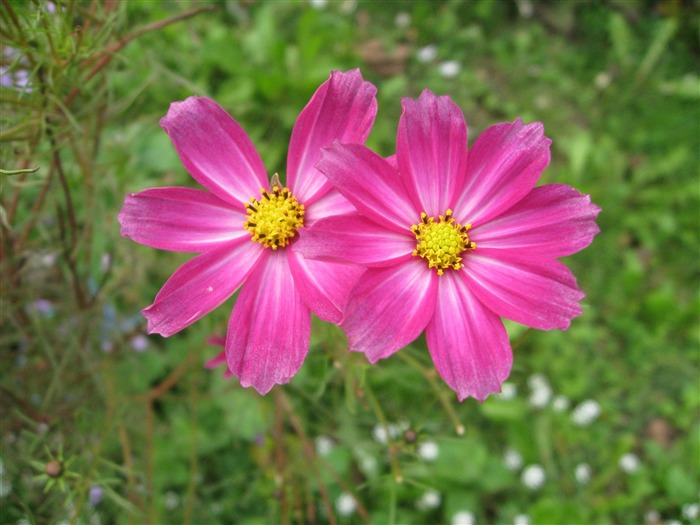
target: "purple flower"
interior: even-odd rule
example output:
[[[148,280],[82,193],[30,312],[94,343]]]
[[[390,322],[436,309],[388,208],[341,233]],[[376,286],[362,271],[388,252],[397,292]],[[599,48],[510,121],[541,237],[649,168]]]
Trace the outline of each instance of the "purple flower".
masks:
[[[213,310],[241,288],[230,318],[225,350],[228,366],[244,386],[253,386],[264,395],[276,384],[288,382],[301,366],[309,348],[311,311],[323,320],[338,322],[342,315],[340,309],[362,268],[349,264],[309,261],[289,248],[298,240],[297,229],[329,216],[355,212],[353,208],[315,167],[323,149],[336,140],[343,142],[364,142],[376,116],[376,87],[364,81],[358,69],[346,73],[332,72],[329,80],[322,84],[297,119],[290,141],[285,188],[274,177],[271,184],[259,155],[242,127],[211,99],[194,97],[172,104],[161,124],[172,140],[185,168],[207,191],[180,187],[154,188],[127,195],[119,216],[122,234],[142,244],[165,250],[200,253],[179,268],[163,286],[152,305],[142,310],[148,321],[148,332],[171,336]]]
[[[38,314],[43,317],[48,318],[53,317],[55,312],[54,306],[52,302],[46,299],[40,298],[29,304],[27,309],[30,313],[34,313]]]
[[[149,346],[149,342],[147,337],[142,334],[137,334],[131,338],[130,343],[134,351],[139,352],[144,352]]]
[[[499,389],[512,368],[512,351],[499,315],[539,329],[567,328],[572,318],[581,314],[579,302],[584,295],[578,288],[573,274],[556,258],[570,255],[588,246],[599,229],[594,221],[600,209],[572,187],[556,184],[533,187],[550,161],[549,142],[540,123],[526,125],[520,120],[493,126],[481,134],[467,154],[467,129],[462,112],[450,99],[425,91],[418,100],[404,99],[398,132],[396,156],[385,160],[361,144],[335,144],[325,151],[318,167],[362,215],[325,218],[301,230],[295,249],[312,259],[349,261],[369,268],[350,293],[341,324],[347,335],[351,350],[364,352],[372,363],[389,356],[426,331],[428,347],[438,372],[461,400],[469,396],[482,400]]]
[[[104,493],[102,488],[98,486],[94,485],[89,490],[89,499],[90,505],[94,507],[100,504],[103,498]]]

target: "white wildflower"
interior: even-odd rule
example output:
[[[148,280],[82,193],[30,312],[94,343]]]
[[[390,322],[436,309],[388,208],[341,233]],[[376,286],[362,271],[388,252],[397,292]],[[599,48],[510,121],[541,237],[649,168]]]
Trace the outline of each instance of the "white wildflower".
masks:
[[[396,27],[400,29],[404,29],[410,26],[411,22],[411,15],[406,12],[398,12],[394,20]]]
[[[508,382],[504,382],[501,389],[500,398],[504,400],[509,400],[515,398],[517,394],[517,387],[515,384]]]
[[[559,412],[563,412],[569,408],[570,404],[570,400],[566,396],[562,395],[558,395],[554,397],[552,403],[552,407],[554,411]]]
[[[612,80],[610,73],[606,72],[601,72],[596,75],[594,80],[594,84],[597,89],[602,90],[606,88],[611,84]]]
[[[541,488],[544,484],[546,480],[546,474],[543,467],[537,464],[533,464],[524,469],[521,475],[521,480],[525,486],[533,490]]]
[[[519,514],[514,517],[513,525],[531,525],[531,521],[529,516],[525,514]]]
[[[451,521],[451,525],[476,525],[476,519],[473,513],[467,510],[463,510],[455,513],[452,517]]]
[[[416,503],[416,507],[420,510],[428,510],[437,508],[441,502],[441,496],[439,492],[432,490],[425,492]]]
[[[164,496],[164,505],[167,511],[171,511],[175,509],[179,506],[180,502],[180,496],[176,493],[172,491],[168,491]]]
[[[631,474],[635,472],[640,468],[641,464],[639,457],[632,453],[627,453],[621,456],[618,463],[621,469],[626,473]]]
[[[387,428],[381,424],[377,424],[374,428],[372,433],[374,440],[382,444],[388,443],[389,438],[389,434]]]
[[[600,404],[594,400],[590,399],[583,402],[573,409],[571,417],[574,423],[579,426],[588,426],[596,419],[597,419],[601,412]]]
[[[329,437],[325,436],[318,436],[315,440],[315,448],[318,455],[323,456],[327,456],[334,449],[334,445],[333,441]]]
[[[590,480],[592,472],[591,467],[586,463],[580,463],[575,467],[574,474],[576,479],[579,484],[583,485],[587,484]]]
[[[521,455],[517,450],[510,448],[505,450],[503,457],[503,461],[506,468],[511,471],[515,471],[521,468],[523,464],[523,459]]]
[[[534,7],[533,3],[529,0],[516,0],[516,4],[520,15],[524,18],[531,18],[534,13]]]
[[[442,62],[438,66],[438,70],[441,75],[446,78],[453,78],[457,76],[461,70],[461,66],[458,61],[451,60]]]
[[[356,508],[356,502],[354,497],[350,494],[346,492],[342,492],[336,501],[335,507],[338,513],[343,516],[348,516],[355,512]]]
[[[437,45],[431,44],[426,46],[419,48],[416,55],[418,60],[419,61],[424,63],[429,62],[435,59],[437,55]]]
[[[428,462],[433,461],[438,457],[439,453],[439,447],[437,443],[431,440],[426,440],[419,445],[417,450],[417,454],[419,458],[423,460]]]
[[[690,521],[696,520],[700,514],[700,504],[696,503],[690,503],[688,504],[684,504],[681,511],[684,518]]]

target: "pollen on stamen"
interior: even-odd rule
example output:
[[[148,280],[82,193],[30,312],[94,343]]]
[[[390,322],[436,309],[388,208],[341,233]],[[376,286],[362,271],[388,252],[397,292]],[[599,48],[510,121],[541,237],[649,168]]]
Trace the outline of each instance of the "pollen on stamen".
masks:
[[[444,270],[450,268],[458,270],[464,267],[462,263],[462,254],[466,251],[476,249],[476,244],[470,240],[467,233],[471,228],[471,224],[461,225],[452,218],[452,210],[447,209],[444,215],[439,215],[439,223],[432,217],[428,217],[425,211],[421,213],[421,222],[411,227],[411,231],[415,234],[417,242],[416,249],[412,252],[413,256],[418,256],[426,260],[429,268],[435,268],[439,276],[444,275]]]
[[[304,205],[299,203],[288,188],[281,188],[277,185],[273,185],[270,193],[264,188],[260,190],[261,195],[260,199],[250,197],[250,202],[245,205],[248,217],[243,226],[251,235],[251,240],[274,250],[287,246],[295,235],[298,229],[303,226]]]

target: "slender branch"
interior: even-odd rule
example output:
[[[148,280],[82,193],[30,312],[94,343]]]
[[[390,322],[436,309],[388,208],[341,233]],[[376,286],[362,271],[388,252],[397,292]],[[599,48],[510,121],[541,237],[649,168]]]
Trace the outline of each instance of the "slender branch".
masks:
[[[192,17],[202,13],[214,11],[220,8],[216,5],[209,5],[191,9],[168,18],[150,23],[143,26],[107,47],[99,58],[96,57],[89,60],[97,60],[97,62],[87,74],[82,81],[83,85],[93,77],[109,63],[116,53],[132,41],[146,33],[164,28],[169,25]],[[70,93],[66,99],[64,104],[69,105],[81,91],[81,86],[76,86]]]
[[[289,515],[287,495],[285,479],[286,475],[286,457],[284,447],[284,441],[283,428],[284,424],[283,413],[283,408],[279,396],[275,396],[275,422],[273,432],[275,444],[275,463],[277,474],[275,478],[275,483],[280,485],[280,508],[281,517],[280,520],[282,525],[289,525]]]
[[[322,501],[327,512],[330,525],[336,525],[337,523],[329,495],[317,468],[314,447],[308,439],[302,425],[297,416],[290,402],[282,389],[276,388],[274,391],[276,398],[288,414],[290,423],[301,440],[304,453],[313,472],[319,483],[319,490],[321,494]]]
[[[369,402],[384,431],[387,438],[389,458],[394,479],[397,483],[403,483],[403,477],[400,471],[396,455],[396,447],[390,434],[388,424],[384,413],[371,388],[367,382],[365,382],[365,390]]]
[[[147,500],[147,508],[148,524],[156,524],[156,516],[154,486],[155,473],[153,453],[154,439],[154,402],[153,398],[148,398],[144,404],[145,414],[145,449],[144,453],[145,467],[145,477]]]
[[[405,352],[399,352],[399,357],[411,366],[418,370],[428,381],[431,387],[438,397],[439,401],[453,424],[455,431],[459,436],[464,435],[465,431],[464,426],[459,419],[451,403],[447,397],[445,391],[437,381],[435,375],[434,370],[428,370],[417,360]]]
[[[133,464],[133,455],[127,431],[123,423],[119,421],[118,428],[119,439],[121,444],[124,469],[126,474],[127,490],[127,494],[128,498],[137,508],[141,509],[143,505],[142,500],[136,488],[136,478],[134,474],[135,470]]]
[[[44,203],[51,185],[54,173],[54,166],[52,165],[48,173],[46,180],[33,204],[31,212],[28,220],[25,224],[19,236],[13,244],[14,253],[20,253],[29,234],[29,233],[34,226],[38,218],[39,213]]]
[[[143,400],[155,401],[173,387],[190,367],[192,358],[191,358],[180,365],[163,381],[147,392],[136,396],[136,399]]]
[[[199,465],[197,450],[197,437],[199,424],[196,409],[199,404],[199,390],[198,386],[193,384],[190,375],[189,396],[189,400],[191,419],[190,430],[190,459],[189,464],[190,468],[190,472],[186,494],[183,523],[189,525],[193,522],[193,516],[197,484]]]

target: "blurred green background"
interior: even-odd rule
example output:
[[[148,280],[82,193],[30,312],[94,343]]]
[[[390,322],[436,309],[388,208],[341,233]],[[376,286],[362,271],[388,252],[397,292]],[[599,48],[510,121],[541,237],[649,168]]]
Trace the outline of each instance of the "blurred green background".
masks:
[[[389,524],[700,524],[700,349],[698,265],[700,114],[700,4],[697,0],[601,1],[294,1],[156,2],[115,0],[75,2],[2,0],[1,169],[39,171],[2,175],[2,270],[0,523]],[[147,335],[140,311],[188,254],[162,253],[120,237],[116,217],[125,193],[156,186],[194,185],[158,124],[171,102],[196,94],[217,99],[248,132],[270,172],[284,171],[287,145],[294,119],[332,69],[356,68],[378,87],[379,111],[368,145],[385,156],[393,153],[401,97],[416,97],[425,88],[451,96],[466,114],[471,142],[484,128],[505,120],[541,121],[553,141],[552,162],[540,181],[572,184],[601,206],[600,233],[590,248],[566,260],[586,294],[583,313],[566,332],[536,332],[508,323],[516,361],[503,394],[460,403],[434,372],[423,339],[375,366],[346,350],[342,331],[315,320],[309,357],[293,381],[264,398],[202,365],[220,350],[205,343],[211,333],[223,333],[233,300],[171,339]]]

